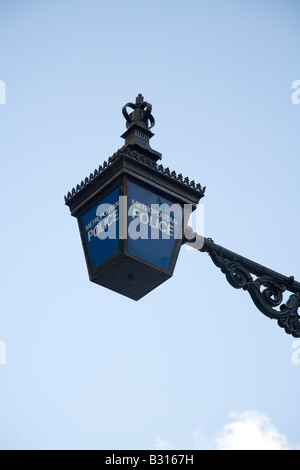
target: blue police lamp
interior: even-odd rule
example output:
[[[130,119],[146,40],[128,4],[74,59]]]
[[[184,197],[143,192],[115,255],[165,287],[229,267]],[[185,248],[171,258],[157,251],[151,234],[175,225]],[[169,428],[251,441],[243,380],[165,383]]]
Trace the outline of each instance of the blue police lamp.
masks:
[[[188,215],[195,210],[199,201],[204,196],[205,188],[157,163],[162,155],[151,148],[149,141],[154,135],[151,130],[155,124],[151,105],[139,94],[135,103],[127,103],[122,109],[127,129],[122,136],[125,140],[125,145],[65,196],[66,205],[70,207],[71,215],[77,218],[84,252],[90,280],[98,284],[135,300],[140,299],[172,276],[183,240]]]

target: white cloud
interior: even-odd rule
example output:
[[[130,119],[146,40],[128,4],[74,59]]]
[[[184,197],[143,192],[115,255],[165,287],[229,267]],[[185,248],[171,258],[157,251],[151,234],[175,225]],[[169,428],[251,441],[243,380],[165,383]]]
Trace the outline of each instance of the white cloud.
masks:
[[[209,438],[205,436],[202,428],[197,428],[191,436],[193,445],[188,447],[200,450],[293,450],[300,450],[300,446],[293,446],[289,444],[287,438],[282,434],[278,430],[271,422],[270,418],[266,414],[255,411],[248,411],[241,413],[236,413],[232,412],[229,416],[232,422],[224,425],[222,431],[213,437]],[[175,450],[167,439],[155,438],[155,450]]]
[[[276,427],[272,425],[269,417],[265,414],[254,411],[247,411],[241,414],[231,413],[230,417],[235,420],[231,423],[225,425],[222,431],[216,438],[217,450],[288,450],[291,448],[288,443],[286,437],[279,432]]]
[[[155,449],[158,450],[169,450],[170,448],[170,442],[165,439],[160,438],[156,438],[155,441]]]

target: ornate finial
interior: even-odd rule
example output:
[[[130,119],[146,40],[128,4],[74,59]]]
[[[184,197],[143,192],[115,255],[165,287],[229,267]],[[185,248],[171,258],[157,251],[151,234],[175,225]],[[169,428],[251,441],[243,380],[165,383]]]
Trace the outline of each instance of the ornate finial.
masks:
[[[151,113],[152,111],[152,105],[144,100],[143,94],[139,94],[136,98],[135,104],[130,102],[123,106],[122,112],[126,120],[126,125],[127,129],[121,137],[125,139],[125,148],[129,148],[137,151],[148,157],[155,162],[161,158],[161,153],[158,152],[152,149],[149,143],[150,140],[154,135],[150,129],[155,125],[155,120]],[[129,114],[126,108],[131,108],[133,111]]]
[[[151,113],[152,109],[152,105],[144,100],[143,94],[139,94],[136,99],[136,104],[129,102],[122,108],[122,112],[126,120],[126,124],[127,130],[131,125],[136,124],[147,129],[151,129],[155,124],[154,118]],[[126,107],[133,109],[132,113],[128,114]],[[149,124],[150,121],[150,126]]]

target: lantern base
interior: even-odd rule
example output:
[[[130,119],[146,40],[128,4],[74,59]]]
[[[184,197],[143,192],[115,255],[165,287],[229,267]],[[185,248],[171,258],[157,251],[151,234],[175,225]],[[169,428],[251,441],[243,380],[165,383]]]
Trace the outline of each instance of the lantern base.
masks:
[[[115,260],[94,276],[90,278],[91,281],[134,300],[137,301],[164,282],[170,278],[173,275],[160,269],[140,261],[130,256],[123,255]]]

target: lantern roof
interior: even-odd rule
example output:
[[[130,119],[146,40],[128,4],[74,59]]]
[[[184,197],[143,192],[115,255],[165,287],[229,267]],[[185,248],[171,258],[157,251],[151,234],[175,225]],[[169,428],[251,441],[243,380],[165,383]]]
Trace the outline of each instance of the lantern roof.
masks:
[[[122,108],[122,112],[126,120],[126,125],[127,129],[122,136],[125,140],[125,145],[116,152],[110,157],[92,173],[69,191],[65,197],[65,202],[70,208],[72,213],[78,207],[90,196],[94,195],[96,191],[108,181],[117,176],[121,170],[139,175],[164,188],[169,192],[177,195],[187,202],[191,202],[197,204],[204,195],[206,188],[184,176],[180,173],[178,174],[169,168],[157,163],[161,158],[161,154],[150,147],[149,141],[154,134],[150,130],[155,124],[155,120],[152,114],[152,105],[144,100],[143,96],[140,93],[136,99],[136,104],[128,103]],[[126,108],[131,108],[133,111],[129,114]]]

